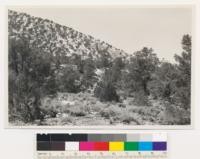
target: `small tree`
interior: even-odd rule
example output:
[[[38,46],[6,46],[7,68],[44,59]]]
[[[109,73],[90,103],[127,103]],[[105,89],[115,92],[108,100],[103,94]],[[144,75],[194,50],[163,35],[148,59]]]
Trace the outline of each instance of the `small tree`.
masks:
[[[54,88],[53,84],[54,78],[54,72],[51,68],[51,55],[47,53],[41,51],[33,47],[29,44],[28,40],[24,39],[25,40],[17,40],[11,39],[9,45],[9,107],[11,108],[10,113],[10,120],[13,117],[19,117],[17,118],[26,122],[34,121],[36,119],[44,119],[40,108],[41,102],[41,98],[45,95],[54,93],[52,91]],[[50,84],[52,88],[49,88]]]
[[[98,53],[98,55],[100,55],[99,59],[98,57],[96,64],[97,62],[96,66],[97,64],[97,68],[107,68],[111,67],[112,63],[111,60],[112,59],[108,51],[109,47],[109,46],[104,47],[102,44],[96,44],[96,49]]]
[[[122,68],[123,70],[125,66],[124,62],[121,57],[116,57],[118,58],[114,59],[112,67],[111,66],[111,71],[112,81],[115,83],[121,80],[121,74]]]
[[[191,90],[191,46],[192,48],[191,36],[187,35],[184,35],[182,39],[182,45],[183,51],[181,55],[175,55],[175,59],[177,63],[178,73],[178,77],[179,75],[176,85],[176,100],[180,102],[185,109],[186,109],[190,108]]]
[[[103,78],[102,81],[99,82],[96,87],[94,92],[95,96],[101,100],[102,101],[117,101],[117,102],[119,101],[119,97],[116,92],[116,89],[113,82],[112,83],[112,78],[110,73],[111,72],[107,70],[105,73]]]
[[[68,67],[66,68],[62,71],[62,75],[60,79],[60,83],[62,91],[66,91],[72,93],[76,93],[80,91],[80,75],[78,71],[74,70],[73,69],[72,67]]]
[[[85,60],[84,61],[83,69],[83,73],[82,84],[85,86],[83,87],[89,88],[87,87],[93,86],[94,82],[96,82],[95,66],[95,64],[93,60],[91,59],[93,58],[89,58]]]
[[[153,49],[145,47],[140,51],[135,52],[133,57],[131,58],[130,63],[128,67],[129,75],[129,83],[132,88],[133,91],[138,91],[143,90],[145,94],[145,95],[149,95],[149,91],[147,85],[149,81],[150,81],[152,77],[152,73],[154,73],[159,63],[159,59],[157,57],[155,53],[153,53]]]
[[[148,88],[150,92],[151,95],[155,98],[162,98],[168,100],[172,100],[170,99],[174,96],[175,90],[175,86],[177,79],[177,69],[175,65],[168,62],[161,62],[161,65],[157,68],[155,72],[152,76],[152,80],[148,83]]]

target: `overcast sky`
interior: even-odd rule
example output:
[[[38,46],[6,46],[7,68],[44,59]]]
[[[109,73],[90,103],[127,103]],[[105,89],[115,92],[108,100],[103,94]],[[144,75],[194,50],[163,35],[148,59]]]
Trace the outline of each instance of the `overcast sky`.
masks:
[[[175,53],[181,54],[181,39],[184,34],[191,34],[192,26],[192,12],[191,8],[133,8],[104,8],[38,8],[21,8],[12,9],[14,10],[27,13],[31,15],[52,20],[62,25],[68,26],[81,32],[95,37],[95,38],[103,40],[107,42],[120,49],[122,49],[128,53],[132,53],[139,50],[145,46],[152,47],[157,54],[159,58],[163,58],[169,61],[173,61],[174,52]]]

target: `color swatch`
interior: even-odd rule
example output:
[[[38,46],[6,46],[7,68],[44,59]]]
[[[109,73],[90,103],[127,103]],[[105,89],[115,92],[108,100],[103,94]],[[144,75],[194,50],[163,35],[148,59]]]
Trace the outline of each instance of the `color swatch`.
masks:
[[[167,151],[167,139],[166,135],[160,134],[155,134],[157,135],[145,133],[147,134],[70,134],[38,134],[37,137],[37,151]]]
[[[126,142],[125,141],[124,146],[125,151],[138,151],[139,149],[138,145],[139,147],[139,142]]]
[[[109,151],[124,151],[124,142],[109,142]]]

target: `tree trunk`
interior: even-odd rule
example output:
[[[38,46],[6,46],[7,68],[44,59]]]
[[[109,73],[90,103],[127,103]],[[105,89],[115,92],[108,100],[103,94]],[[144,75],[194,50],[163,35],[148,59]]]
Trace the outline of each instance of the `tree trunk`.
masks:
[[[143,88],[145,95],[149,95],[149,90],[147,88],[147,81],[144,81],[142,82]]]

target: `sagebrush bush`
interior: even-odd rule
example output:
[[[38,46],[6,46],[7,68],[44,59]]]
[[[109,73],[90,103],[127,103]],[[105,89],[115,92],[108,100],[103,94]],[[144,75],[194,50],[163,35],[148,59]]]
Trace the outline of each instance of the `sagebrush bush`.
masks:
[[[183,109],[185,108],[177,107],[176,105],[172,105],[168,103],[165,106],[164,122],[165,124],[172,125],[189,125],[190,123],[190,111]]]
[[[133,104],[139,106],[150,106],[151,104],[148,99],[148,97],[144,91],[142,90],[134,94]]]
[[[67,110],[69,110],[69,114],[72,116],[77,116],[78,117],[87,115],[87,110],[86,112],[83,105],[83,107],[81,106],[73,106],[75,107],[71,107]]]
[[[134,118],[133,114],[129,112],[125,112],[121,114],[119,118],[121,119],[118,119],[124,123],[129,124],[134,121],[136,121]]]
[[[104,109],[100,111],[100,115],[103,117],[107,118],[114,117],[119,117],[119,116],[121,113],[121,109],[116,106],[111,106],[109,107]]]

